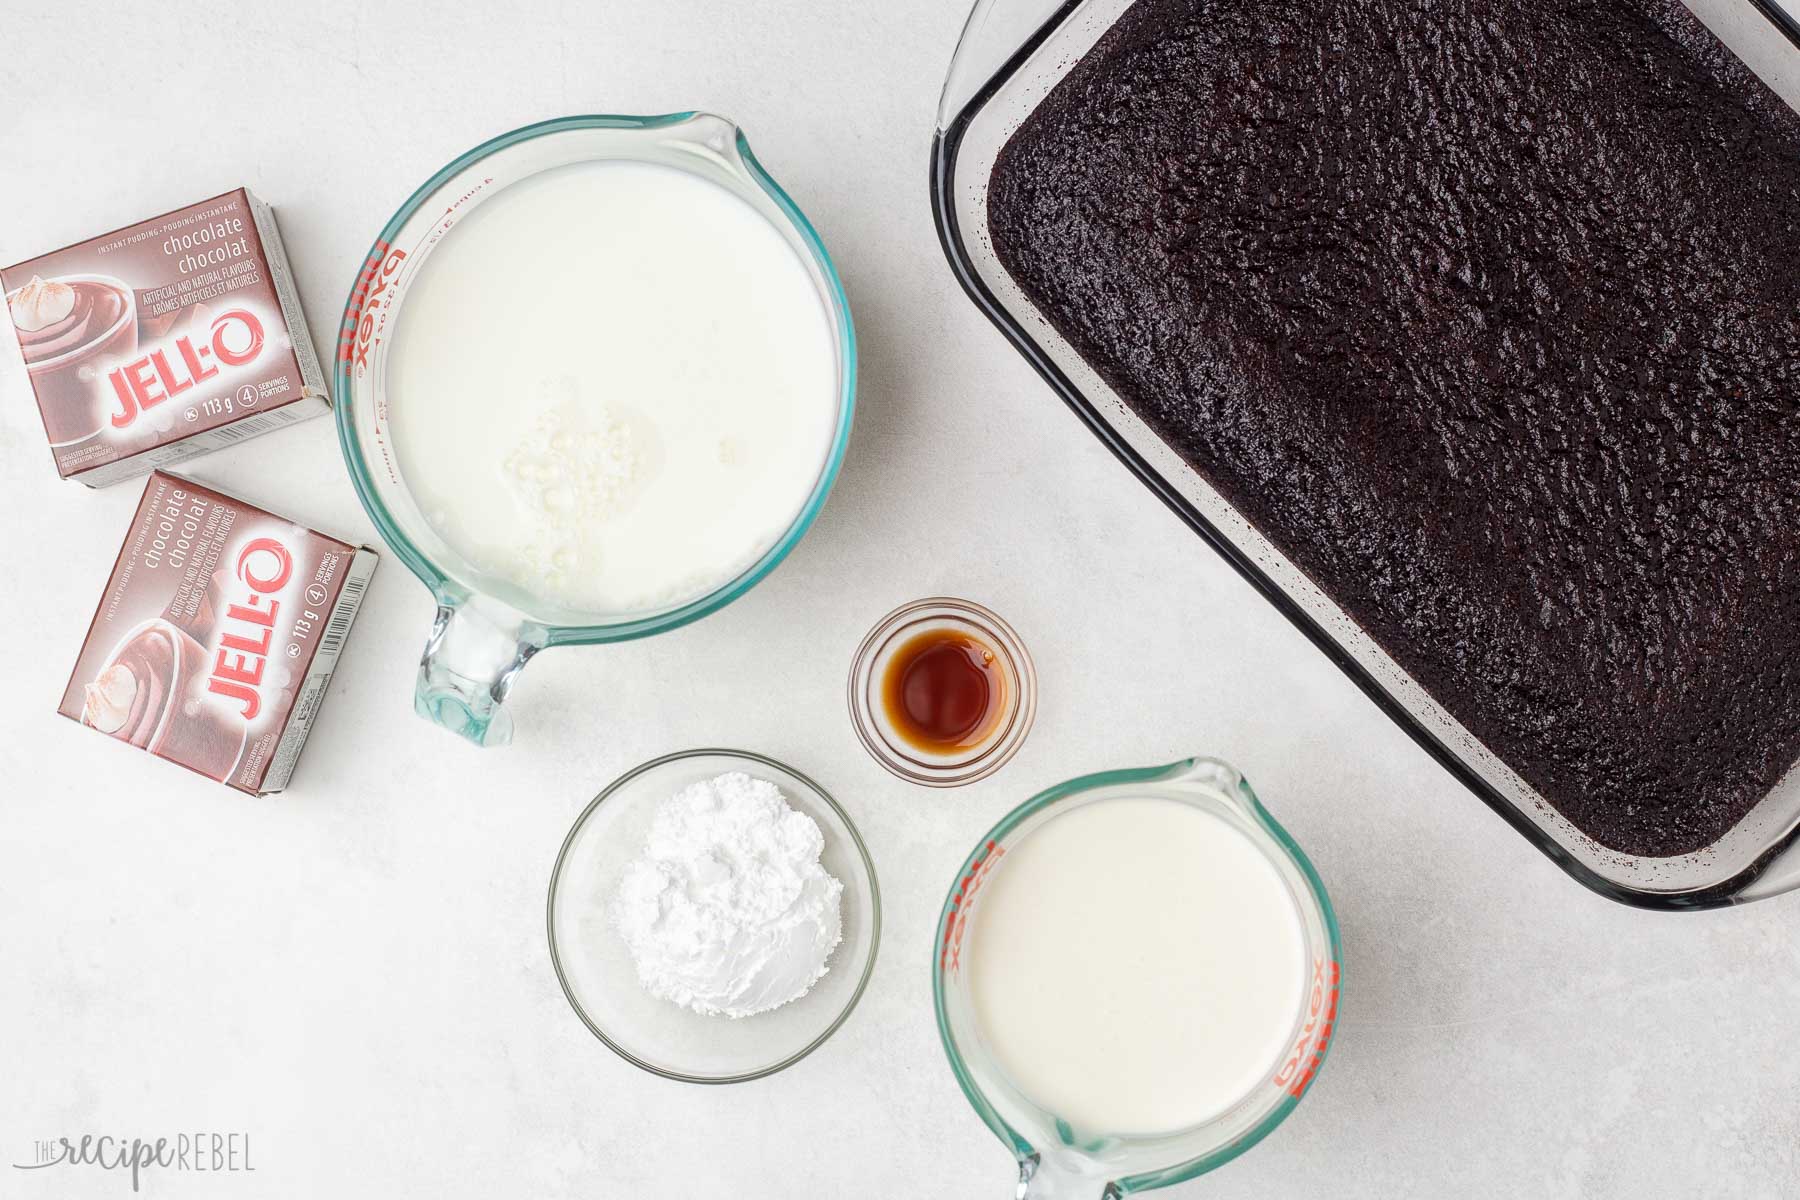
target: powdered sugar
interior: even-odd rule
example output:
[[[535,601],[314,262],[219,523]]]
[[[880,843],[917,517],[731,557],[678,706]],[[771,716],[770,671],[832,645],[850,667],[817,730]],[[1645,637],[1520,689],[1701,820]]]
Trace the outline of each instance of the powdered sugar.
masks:
[[[733,771],[686,787],[658,805],[642,853],[625,868],[612,910],[611,923],[629,947],[642,984],[650,993],[703,1014],[744,1018],[801,998],[827,971],[829,956],[841,939],[841,884],[819,862],[825,841],[816,821],[790,807],[774,783]]]

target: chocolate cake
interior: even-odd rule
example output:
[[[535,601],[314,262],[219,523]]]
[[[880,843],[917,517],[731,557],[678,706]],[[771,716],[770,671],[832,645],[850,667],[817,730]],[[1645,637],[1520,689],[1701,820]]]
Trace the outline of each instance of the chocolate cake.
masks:
[[[1708,846],[1743,817],[1800,758],[1800,120],[1674,0],[1372,0],[1271,5],[1240,0],[1138,0],[1026,119],[996,160],[988,203],[995,252],[1025,293],[1133,410],[1346,610],[1454,716],[1597,843],[1636,856],[1670,856]]]

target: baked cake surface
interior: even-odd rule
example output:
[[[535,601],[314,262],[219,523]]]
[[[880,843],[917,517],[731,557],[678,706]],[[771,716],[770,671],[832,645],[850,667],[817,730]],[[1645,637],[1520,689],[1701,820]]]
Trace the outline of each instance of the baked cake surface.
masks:
[[[996,160],[988,199],[995,252],[1025,293],[1134,411],[1343,607],[1450,712],[1598,843],[1630,854],[1665,857],[1709,845],[1739,820],[1800,757],[1800,120],[1674,0],[1368,0],[1271,5],[1238,0],[1139,0],[1024,122]]]

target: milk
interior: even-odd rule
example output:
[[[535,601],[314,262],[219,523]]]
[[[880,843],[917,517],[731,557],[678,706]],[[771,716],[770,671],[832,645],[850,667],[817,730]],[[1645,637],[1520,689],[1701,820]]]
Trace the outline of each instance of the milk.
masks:
[[[457,555],[531,599],[605,619],[665,608],[711,593],[756,561],[792,524],[822,472],[838,423],[835,332],[807,267],[774,226],[725,188],[677,169],[638,163],[572,164],[523,179],[482,202],[430,251],[398,311],[386,371],[390,432],[400,474],[426,519]]]
[[[1053,817],[1007,849],[980,891],[964,952],[979,1033],[995,1063],[1030,1101],[1086,1133],[1151,1134],[1184,1129],[1216,1116],[1273,1074],[1294,1028],[1307,983],[1301,921],[1293,899],[1272,863],[1250,839],[1219,817],[1185,802],[1159,798],[1100,799]]]

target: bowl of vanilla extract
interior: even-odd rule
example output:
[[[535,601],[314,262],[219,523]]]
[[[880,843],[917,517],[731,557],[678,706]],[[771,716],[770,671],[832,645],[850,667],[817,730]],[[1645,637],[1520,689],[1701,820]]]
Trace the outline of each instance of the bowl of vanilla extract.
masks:
[[[925,786],[946,787],[970,783],[992,774],[1013,757],[1028,735],[1036,713],[1036,674],[1030,655],[1014,629],[993,611],[970,600],[933,596],[901,606],[882,619],[863,640],[854,657],[848,681],[848,702],[853,724],[867,751],[894,775]]]

